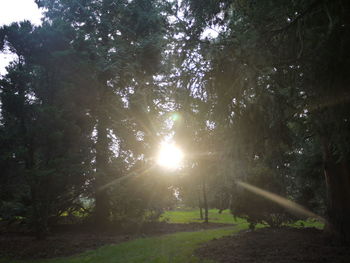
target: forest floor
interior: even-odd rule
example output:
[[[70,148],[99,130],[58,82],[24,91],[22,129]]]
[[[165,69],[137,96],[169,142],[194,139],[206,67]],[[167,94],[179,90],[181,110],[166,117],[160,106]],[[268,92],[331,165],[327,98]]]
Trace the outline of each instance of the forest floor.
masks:
[[[343,247],[331,244],[324,237],[321,230],[314,228],[303,228],[283,227],[281,228],[264,228],[253,231],[246,230],[233,235],[227,236],[219,239],[215,239],[205,244],[196,251],[196,255],[203,259],[212,259],[216,262],[229,263],[253,263],[257,262],[262,263],[302,263],[306,262],[319,263],[323,262],[342,263],[350,263],[350,251],[349,247]]]
[[[26,259],[49,258],[61,257],[73,255],[89,250],[93,250],[106,245],[113,244],[117,244],[138,238],[140,238],[163,235],[178,232],[182,232],[197,231],[232,226],[232,224],[214,223],[211,222],[207,224],[201,223],[172,223],[158,222],[147,224],[140,228],[124,233],[117,231],[110,230],[101,232],[93,229],[82,228],[78,226],[62,227],[53,229],[50,235],[44,240],[36,240],[34,236],[27,232],[13,231],[0,231],[0,257],[4,257],[20,259]]]

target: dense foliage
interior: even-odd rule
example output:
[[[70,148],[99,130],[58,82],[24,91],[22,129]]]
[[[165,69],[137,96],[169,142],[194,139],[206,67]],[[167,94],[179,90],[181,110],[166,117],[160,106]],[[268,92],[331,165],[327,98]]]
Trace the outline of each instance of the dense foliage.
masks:
[[[45,235],[51,222],[68,213],[85,214],[100,228],[112,221],[127,225],[128,218],[137,221],[154,219],[165,209],[180,201],[186,204],[203,208],[202,217],[208,222],[208,207],[231,208],[233,215],[247,218],[253,226],[260,221],[276,227],[296,217],[278,204],[242,187],[240,182],[244,182],[298,203],[310,211],[327,218],[327,232],[345,242],[350,242],[349,114],[350,38],[349,3],[341,0],[290,1],[276,0],[198,0],[170,1],[142,0],[125,1],[105,0],[83,0],[65,1],[37,0],[37,5],[46,9],[42,26],[34,27],[27,21],[0,28],[0,50],[8,49],[17,55],[17,59],[8,66],[6,75],[1,77],[0,87],[1,105],[0,142],[0,216],[3,221],[23,219],[34,226],[39,237]],[[178,172],[161,171],[155,164],[156,149],[164,137],[172,137],[186,154],[183,166]],[[171,178],[161,174],[174,174]]]

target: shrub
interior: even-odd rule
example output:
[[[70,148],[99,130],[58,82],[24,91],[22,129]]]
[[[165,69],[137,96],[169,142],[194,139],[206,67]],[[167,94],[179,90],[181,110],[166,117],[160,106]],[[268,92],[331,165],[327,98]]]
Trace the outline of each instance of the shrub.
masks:
[[[262,196],[252,192],[236,184],[235,190],[232,196],[231,209],[232,214],[236,217],[236,216],[245,218],[250,224],[250,229],[254,229],[257,223],[267,224],[271,227],[279,227],[285,223],[289,223],[297,219],[287,212],[285,208],[274,202]],[[253,170],[249,176],[247,182],[252,185],[267,191],[283,196],[285,192],[283,188],[283,185],[273,173],[267,169],[261,169],[257,170]]]

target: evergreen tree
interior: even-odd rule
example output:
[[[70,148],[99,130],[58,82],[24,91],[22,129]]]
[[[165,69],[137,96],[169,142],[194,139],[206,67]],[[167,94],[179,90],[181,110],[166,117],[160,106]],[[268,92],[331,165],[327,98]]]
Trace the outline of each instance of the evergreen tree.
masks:
[[[79,198],[85,191],[85,182],[90,179],[92,121],[85,107],[81,107],[92,99],[87,96],[81,97],[81,83],[73,77],[88,73],[81,57],[69,47],[71,31],[59,24],[45,24],[41,27],[35,28],[28,22],[6,26],[1,29],[6,44],[19,58],[8,67],[8,73],[1,81],[2,143],[6,145],[2,150],[2,156],[5,166],[12,165],[11,170],[7,169],[3,176],[12,181],[11,175],[21,178],[17,183],[23,191],[20,195],[23,203],[31,206],[21,215],[28,217],[35,227],[38,238],[44,237],[47,231],[49,218],[58,215],[67,209],[79,204]]]
[[[189,38],[198,44],[183,53],[198,51],[210,66],[202,66],[203,84],[202,99],[209,98],[215,109],[217,124],[227,131],[224,137],[227,160],[225,166],[228,173],[233,173],[237,179],[248,179],[249,171],[259,164],[269,170],[269,177],[273,175],[281,187],[268,189],[284,195],[289,191],[295,169],[291,170],[289,165],[302,166],[298,155],[304,155],[310,143],[314,143],[315,157],[320,158],[319,148],[323,157],[313,163],[316,167],[311,168],[320,174],[323,165],[326,177],[328,212],[328,229],[345,242],[349,242],[349,222],[348,181],[348,119],[349,107],[347,89],[349,56],[347,46],[349,39],[348,18],[349,6],[342,1],[292,1],[287,3],[283,1],[203,1],[191,0],[183,2],[183,23],[188,24],[185,33],[190,32]],[[212,40],[203,38],[203,32],[214,27],[218,32],[218,37]],[[192,72],[202,70],[194,67]],[[303,130],[295,129],[298,125]]]
[[[160,58],[163,42],[162,38],[164,27],[164,20],[160,14],[160,7],[157,1],[146,0],[128,1],[119,1],[109,0],[99,1],[91,0],[87,1],[77,0],[70,2],[37,0],[38,6],[47,8],[46,19],[53,21],[61,21],[73,28],[76,32],[71,44],[80,52],[85,52],[89,56],[93,71],[91,77],[96,89],[96,101],[92,110],[95,121],[96,142],[95,147],[95,165],[96,173],[94,177],[95,206],[96,220],[100,226],[105,226],[110,216],[110,202],[108,194],[108,188],[103,187],[119,175],[112,175],[109,171],[111,151],[109,147],[111,143],[109,138],[111,133],[119,137],[118,125],[113,126],[113,122],[118,122],[122,117],[120,116],[121,94],[125,93],[139,93],[138,88],[147,91],[152,86],[153,80],[152,75],[156,73],[159,68]]]

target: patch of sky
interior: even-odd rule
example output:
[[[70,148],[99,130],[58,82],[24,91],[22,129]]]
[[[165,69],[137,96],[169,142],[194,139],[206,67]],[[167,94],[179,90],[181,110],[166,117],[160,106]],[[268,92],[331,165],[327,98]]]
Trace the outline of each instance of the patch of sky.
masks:
[[[14,22],[18,22],[28,20],[33,24],[37,26],[42,24],[41,18],[42,20],[44,9],[39,9],[33,0],[1,0],[0,17],[0,27],[5,25],[9,25]],[[0,53],[0,75],[5,75],[7,72],[6,68],[11,61],[15,60],[17,56],[12,53],[7,49]]]

